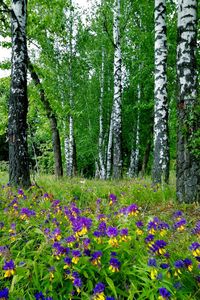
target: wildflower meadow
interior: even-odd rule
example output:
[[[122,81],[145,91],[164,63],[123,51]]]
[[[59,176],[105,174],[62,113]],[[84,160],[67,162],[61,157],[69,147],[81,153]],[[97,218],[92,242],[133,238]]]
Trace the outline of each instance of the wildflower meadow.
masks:
[[[30,189],[26,191],[20,189],[14,190],[7,183],[1,186],[0,195],[0,299],[22,300],[37,299],[86,299],[102,300],[133,299],[181,299],[200,299],[200,233],[199,206],[194,204],[190,205],[179,205],[175,204],[173,186],[167,188],[153,187],[146,181],[126,181],[103,183],[78,179],[67,183],[63,180],[62,185],[50,180],[46,185],[41,181],[40,186],[32,185]]]

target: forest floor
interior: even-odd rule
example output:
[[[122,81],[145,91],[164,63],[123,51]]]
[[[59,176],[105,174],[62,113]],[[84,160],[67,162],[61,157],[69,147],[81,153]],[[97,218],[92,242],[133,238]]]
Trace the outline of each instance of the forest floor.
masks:
[[[175,191],[175,181],[173,175],[169,185],[163,186],[152,186],[150,178],[129,179],[104,181],[79,178],[65,178],[58,180],[54,176],[44,175],[37,178],[36,183],[27,191],[11,189],[7,184],[8,176],[4,173],[0,173],[0,238],[0,297],[9,291],[10,300],[47,299],[59,300],[70,299],[148,299],[158,299],[159,294],[162,299],[170,299],[191,300],[199,299],[200,269],[200,204],[180,204],[176,202]],[[103,283],[104,287],[98,291],[99,283]],[[13,269],[8,269],[12,259]]]

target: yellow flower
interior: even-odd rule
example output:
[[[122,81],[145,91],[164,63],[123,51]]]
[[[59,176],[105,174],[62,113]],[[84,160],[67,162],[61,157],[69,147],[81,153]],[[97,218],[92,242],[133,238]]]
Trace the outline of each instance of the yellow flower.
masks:
[[[150,276],[152,280],[155,280],[157,277],[158,272],[157,271],[155,268],[153,268],[150,273]]]
[[[118,247],[119,245],[117,238],[113,237],[115,238],[110,238],[108,242],[110,246],[111,245],[113,247]]]
[[[79,257],[76,256],[72,258],[72,263],[77,264],[79,260]]]
[[[15,270],[13,269],[9,269],[8,271],[7,269],[4,275],[5,279],[6,278],[13,276],[15,274]]]

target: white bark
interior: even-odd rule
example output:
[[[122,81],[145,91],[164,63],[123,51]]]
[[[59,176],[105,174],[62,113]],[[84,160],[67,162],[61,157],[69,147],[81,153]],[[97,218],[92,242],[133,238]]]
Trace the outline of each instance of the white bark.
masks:
[[[133,145],[130,158],[130,164],[128,174],[129,178],[134,177],[138,175],[139,161],[139,155],[140,137],[139,133],[140,131],[140,113],[139,108],[141,97],[141,93],[140,86],[138,83],[138,104],[137,117],[136,130],[135,141],[135,145]]]
[[[106,177],[106,172],[104,163],[103,152],[103,107],[104,89],[104,49],[102,49],[102,62],[101,71],[100,86],[100,90],[99,109],[99,170],[100,179],[105,179]]]
[[[176,176],[177,174],[176,187],[177,197],[180,202],[196,202],[200,201],[200,163],[199,159],[195,157],[191,150],[190,143],[197,128],[199,128],[199,116],[195,116],[195,107],[197,104],[197,76],[196,57],[197,35],[197,0],[178,0],[178,35],[177,58],[177,73],[178,89],[179,93],[177,107],[178,116],[177,161],[177,165]]]
[[[74,169],[73,171],[74,165],[74,127],[73,112],[74,108],[73,89],[73,76],[72,63],[73,51],[72,47],[73,43],[73,16],[72,5],[72,1],[70,1],[70,11],[69,30],[70,35],[69,40],[69,52],[70,50],[69,57],[69,90],[70,88],[69,97],[70,108],[69,121],[69,132],[68,151],[68,157],[67,172],[67,176],[73,177],[74,173]]]
[[[110,120],[109,136],[108,139],[107,154],[107,158],[106,163],[107,161],[106,170],[106,178],[109,179],[110,179],[111,175],[112,156],[112,152],[113,136],[113,111],[112,109]]]
[[[168,180],[169,160],[168,137],[168,113],[167,90],[167,50],[166,27],[166,0],[155,0],[155,77],[154,96],[155,100],[154,111],[154,152],[153,175],[153,180],[155,183],[159,182],[161,183],[163,179],[167,182]]]
[[[122,152],[121,139],[122,130],[121,117],[121,103],[122,85],[121,80],[122,82],[122,74],[121,70],[122,60],[121,56],[120,33],[120,25],[119,21],[120,17],[120,0],[115,0],[114,3],[113,26],[113,36],[115,49],[114,52],[114,96],[113,103],[114,107],[113,126],[113,178],[120,178],[122,174],[122,155],[121,150]]]

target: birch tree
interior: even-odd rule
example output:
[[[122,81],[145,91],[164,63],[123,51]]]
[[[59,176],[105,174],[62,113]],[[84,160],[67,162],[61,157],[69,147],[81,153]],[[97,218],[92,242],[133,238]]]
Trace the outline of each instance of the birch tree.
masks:
[[[28,109],[27,86],[27,49],[26,36],[27,4],[27,0],[11,0],[11,25],[12,47],[11,87],[10,91],[9,110],[8,125],[9,147],[9,180],[12,186],[22,186],[26,188],[30,186],[30,178],[28,154],[27,137],[27,113]]]
[[[134,177],[138,176],[139,168],[139,156],[140,138],[140,115],[139,106],[141,98],[141,91],[140,84],[138,84],[137,93],[138,91],[138,100],[137,117],[135,133],[135,145],[133,144],[131,152],[130,160],[130,164],[128,174],[129,177]]]
[[[70,106],[69,121],[69,135],[66,139],[65,144],[66,162],[67,168],[67,176],[73,177],[74,173],[74,150],[75,146],[74,135],[74,122],[73,113],[74,109],[73,88],[73,70],[72,66],[73,52],[73,11],[72,0],[70,0],[70,6],[69,27],[69,74],[68,78],[69,82],[69,102]]]
[[[176,183],[176,187],[177,197],[179,202],[188,202],[200,201],[200,160],[196,158],[191,150],[190,142],[194,137],[195,132],[198,128],[200,124],[199,123],[200,118],[199,113],[195,120],[194,112],[197,102],[197,75],[196,58],[197,36],[197,0],[178,0],[178,34],[177,57],[177,70],[178,92],[177,114],[178,120],[177,143],[177,167],[176,174],[177,178]]]
[[[121,55],[120,32],[120,0],[115,0],[114,3],[113,26],[114,53],[114,89],[113,110],[113,114],[111,115],[113,118],[113,178],[120,178],[122,175],[122,144],[121,146],[122,141],[121,137],[122,131],[121,108],[122,84],[121,85],[122,73],[121,69],[122,61]]]
[[[100,89],[99,108],[99,138],[98,145],[99,149],[98,152],[99,159],[100,179],[104,179],[106,178],[106,174],[104,158],[103,149],[103,107],[104,89],[104,59],[105,53],[104,55],[104,50],[102,47],[102,59],[101,72],[100,85]]]
[[[167,50],[166,27],[166,0],[155,0],[155,68],[154,97],[155,101],[154,108],[154,152],[153,171],[152,175],[154,183],[161,183],[163,180],[168,183],[169,173],[169,156],[168,133],[168,114],[167,91]]]

